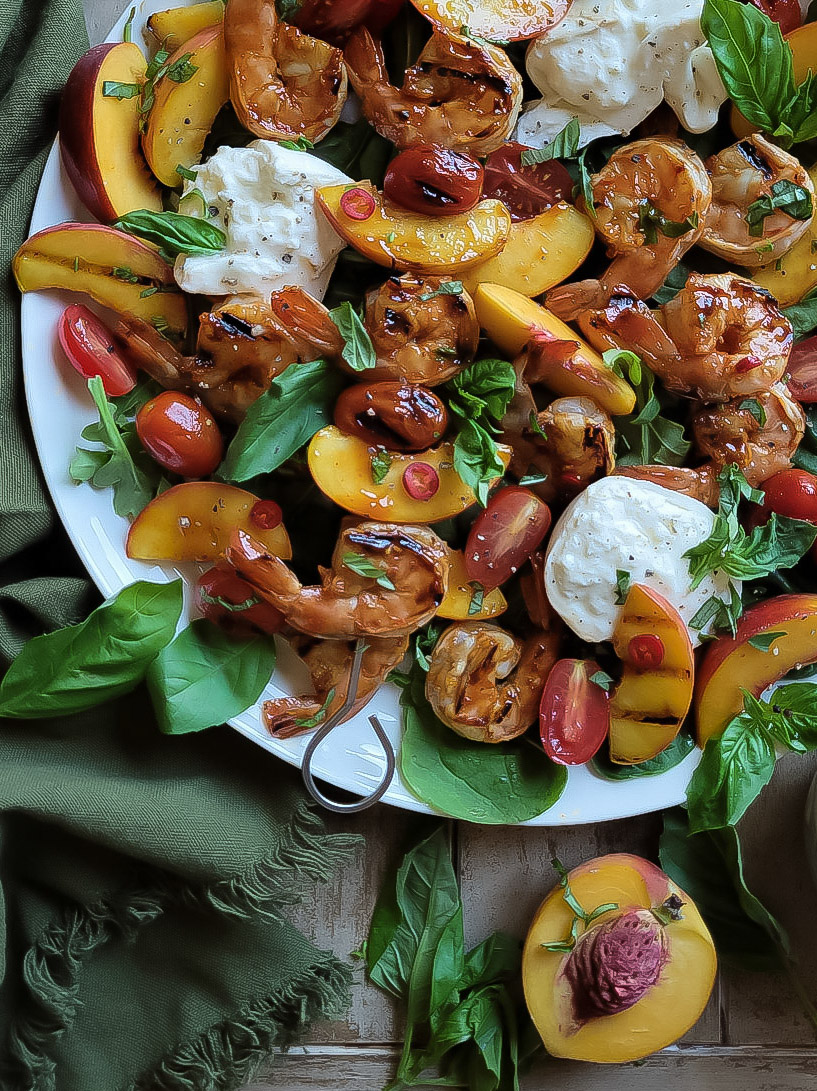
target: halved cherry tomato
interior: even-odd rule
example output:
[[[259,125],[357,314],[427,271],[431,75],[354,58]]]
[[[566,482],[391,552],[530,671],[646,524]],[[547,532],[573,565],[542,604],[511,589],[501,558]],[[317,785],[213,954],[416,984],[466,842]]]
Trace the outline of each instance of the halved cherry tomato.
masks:
[[[164,391],[146,403],[136,416],[136,431],[144,447],[160,465],[186,478],[208,477],[220,463],[223,452],[223,440],[217,424],[211,413],[198,401],[185,394],[174,391]]]
[[[772,513],[817,524],[817,477],[807,471],[795,468],[790,468],[777,473],[763,483],[764,500],[761,505],[753,505],[748,518],[750,527],[764,524]],[[817,542],[812,548],[812,555],[817,561]]]
[[[197,581],[195,591],[196,602],[203,616],[227,632],[236,635],[250,635],[259,631],[268,634],[279,632],[286,618],[274,606],[259,597],[253,587],[236,573],[232,567],[225,563],[220,563],[202,574]]]
[[[483,168],[480,162],[469,154],[452,150],[439,145],[423,144],[413,146],[399,153],[390,163],[384,179],[383,192],[388,199],[404,208],[424,215],[447,216],[472,210],[480,200],[483,180]]]
[[[106,325],[87,307],[81,304],[72,304],[63,311],[58,324],[58,334],[61,346],[75,370],[85,378],[101,377],[107,397],[118,397],[134,389],[137,379],[136,370],[126,358]]]
[[[757,8],[770,18],[780,24],[781,31],[784,35],[801,26],[803,22],[803,18],[799,0],[744,0]]]
[[[521,166],[521,154],[528,149],[518,143],[508,142],[488,157],[484,169],[483,197],[503,200],[509,211],[513,221],[520,221],[532,218],[558,202],[571,200],[573,182],[566,168],[556,160],[529,166]]]
[[[590,760],[599,749],[607,736],[609,728],[609,701],[607,691],[590,679],[601,669],[593,660],[563,659],[556,662],[547,679],[540,705],[540,735],[545,752],[554,762],[565,765],[580,765]]]
[[[342,44],[351,30],[358,26],[366,26],[373,34],[379,34],[397,14],[403,4],[403,0],[339,0],[300,0],[296,11],[291,17],[291,21],[303,31],[335,44]]]
[[[551,514],[548,505],[528,489],[520,486],[510,486],[497,492],[473,523],[465,546],[465,566],[469,579],[480,582],[487,591],[502,585],[536,551],[550,528]]]
[[[790,355],[788,369],[790,376],[788,383],[789,390],[795,399],[805,404],[817,403],[817,335],[795,344]]]

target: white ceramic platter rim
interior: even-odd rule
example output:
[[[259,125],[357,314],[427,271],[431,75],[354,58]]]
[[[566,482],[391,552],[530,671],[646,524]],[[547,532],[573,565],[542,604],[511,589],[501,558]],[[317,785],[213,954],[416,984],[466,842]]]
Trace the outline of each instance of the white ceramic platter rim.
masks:
[[[69,297],[59,292],[26,294],[22,304],[23,370],[32,428],[45,479],[62,522],[89,573],[105,597],[137,579],[164,581],[195,573],[195,566],[168,567],[130,561],[123,550],[128,523],[113,512],[110,493],[73,484],[66,470],[82,429],[95,418],[84,382],[71,368],[57,343],[57,321]],[[551,808],[525,825],[554,826],[606,821],[647,813],[682,802],[699,754],[696,750],[676,768],[657,776],[622,782],[605,781],[584,767],[571,769],[564,795]],[[316,753],[315,774],[341,789],[369,794],[381,778],[385,759],[365,717],[376,712],[395,746],[399,747],[400,715],[396,686],[384,685],[363,713],[334,731]],[[308,736],[289,740],[273,740],[260,724],[260,702],[279,693],[309,692],[308,673],[284,641],[279,641],[279,662],[275,677],[256,706],[230,722],[233,727],[264,749],[293,765],[300,766]],[[61,168],[56,142],[47,161],[32,219],[31,232],[69,220],[90,220]],[[397,774],[383,801],[397,807],[427,813],[435,813],[414,797]],[[147,0],[137,5],[132,39],[139,43],[147,16],[168,6],[166,0]],[[120,42],[130,4],[106,39]]]

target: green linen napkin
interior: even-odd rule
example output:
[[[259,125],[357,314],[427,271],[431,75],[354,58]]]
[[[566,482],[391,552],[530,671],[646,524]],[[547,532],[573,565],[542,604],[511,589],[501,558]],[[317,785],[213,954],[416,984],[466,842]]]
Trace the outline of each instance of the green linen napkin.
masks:
[[[349,854],[354,838],[324,835],[291,770],[227,728],[180,738],[160,736],[144,694],[138,693],[92,713],[48,722],[0,722],[0,1087],[5,1091],[223,1091],[239,1087],[271,1049],[292,1041],[311,1020],[334,1012],[346,1002],[349,972],[332,954],[317,950],[281,915],[305,885],[324,877]],[[26,234],[36,187],[54,129],[59,91],[75,59],[87,45],[79,0],[4,0],[0,5],[0,476],[0,654],[7,663],[31,635],[78,620],[98,601],[54,515],[39,476],[22,399],[17,296],[9,274],[10,259]]]

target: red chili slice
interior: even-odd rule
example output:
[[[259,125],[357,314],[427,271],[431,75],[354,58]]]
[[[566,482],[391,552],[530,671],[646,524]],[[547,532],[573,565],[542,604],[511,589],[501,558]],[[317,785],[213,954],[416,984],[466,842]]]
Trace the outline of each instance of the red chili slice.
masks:
[[[411,498],[420,501],[428,501],[439,491],[439,475],[432,465],[422,462],[413,462],[406,467],[402,477],[404,488]]]
[[[628,646],[628,655],[633,664],[637,667],[645,669],[651,669],[659,667],[663,661],[665,653],[665,649],[661,638],[654,634],[640,634],[631,639]]]
[[[281,508],[275,501],[269,500],[263,500],[257,502],[250,511],[250,519],[252,523],[260,529],[266,530],[270,530],[274,529],[281,524],[283,517]]]
[[[340,199],[340,208],[349,217],[357,221],[363,221],[371,217],[375,210],[376,204],[375,200],[371,193],[361,188],[353,188],[345,192]]]

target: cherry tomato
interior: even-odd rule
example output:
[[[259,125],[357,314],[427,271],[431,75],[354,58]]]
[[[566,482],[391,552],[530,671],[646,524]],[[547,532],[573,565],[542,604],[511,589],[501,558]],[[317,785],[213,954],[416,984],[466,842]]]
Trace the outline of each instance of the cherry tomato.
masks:
[[[479,581],[488,591],[496,588],[513,575],[518,569],[538,548],[550,528],[551,514],[548,505],[528,489],[518,486],[510,486],[499,491],[490,499],[487,506],[476,518],[469,533],[465,549],[465,567],[470,580]]]
[[[817,525],[817,477],[801,469],[791,468],[777,473],[763,483],[764,500],[761,505],[753,507],[748,520],[750,527],[764,524],[772,513],[806,521]],[[817,561],[817,542],[812,548],[812,557]]]
[[[793,346],[789,360],[788,369],[790,376],[788,383],[789,390],[795,399],[805,404],[817,403],[817,335],[798,343]]]
[[[601,669],[593,660],[562,659],[556,662],[547,679],[540,705],[540,735],[545,752],[554,762],[565,765],[580,765],[590,760],[599,749],[607,736],[609,728],[609,707],[607,691],[590,679]]]
[[[364,25],[375,34],[379,34],[396,15],[402,6],[403,0],[307,0],[300,0],[296,11],[291,18],[293,23],[303,31],[335,44],[341,44],[353,28]]]
[[[259,631],[268,634],[278,632],[283,626],[285,618],[274,606],[260,598],[252,586],[237,574],[231,566],[225,563],[220,563],[202,574],[196,583],[195,596],[198,607],[204,617],[233,635],[250,635]]]
[[[566,168],[560,163],[554,160],[531,166],[521,166],[521,156],[526,147],[510,141],[490,155],[486,161],[482,197],[504,201],[513,221],[520,221],[532,218],[560,201],[570,201],[573,190],[573,182]]]
[[[144,447],[159,464],[183,477],[194,478],[209,476],[220,463],[223,452],[223,440],[217,424],[211,413],[198,401],[185,394],[174,391],[164,391],[146,403],[136,416],[136,431]]]
[[[802,13],[799,0],[744,0],[757,8],[770,18],[780,24],[781,31],[784,35],[801,26],[803,22]]]
[[[129,392],[135,386],[137,377],[135,369],[125,357],[105,324],[88,308],[81,304],[72,304],[63,311],[58,324],[58,334],[61,346],[76,371],[85,378],[101,377],[107,397],[117,397]]]
[[[387,198],[402,207],[422,215],[447,216],[469,211],[480,201],[484,170],[479,161],[469,154],[451,150],[440,145],[424,144],[413,146],[399,153],[390,163],[384,179],[383,191]]]

